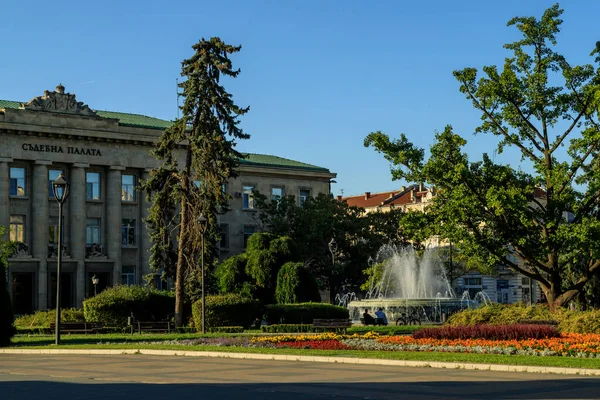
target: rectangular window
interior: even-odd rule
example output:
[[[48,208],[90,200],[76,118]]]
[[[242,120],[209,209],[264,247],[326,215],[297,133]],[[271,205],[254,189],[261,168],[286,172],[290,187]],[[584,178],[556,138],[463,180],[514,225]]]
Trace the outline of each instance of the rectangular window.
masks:
[[[310,190],[300,190],[300,206],[302,207],[306,201],[310,198]]]
[[[220,236],[221,234],[220,243],[220,249],[228,249],[229,247],[229,225],[227,224],[220,224]]]
[[[122,201],[132,202],[136,200],[135,191],[135,175],[122,175]]]
[[[273,187],[271,190],[271,200],[277,202],[278,202],[282,199],[283,195],[283,189],[278,187]]]
[[[465,284],[465,285],[474,286],[481,286],[481,279],[480,277],[478,278],[464,278]]]
[[[49,234],[48,243],[52,245],[57,245],[58,243],[58,217],[50,217],[49,226]],[[64,226],[63,224],[63,228],[64,230]],[[63,236],[64,238],[64,233]]]
[[[136,219],[122,219],[122,246],[125,247],[131,246],[135,246],[135,229]]]
[[[255,233],[256,228],[253,226],[245,225],[244,228],[244,248],[246,248],[248,239],[249,239],[252,234]]]
[[[10,215],[9,239],[10,241],[19,242],[25,242],[25,217],[22,215]]]
[[[243,208],[246,209],[253,209],[254,207],[254,196],[253,192],[254,188],[253,186],[244,186],[243,189]]]
[[[48,171],[49,189],[49,197],[54,199],[55,195],[54,194],[53,183],[63,171],[61,170],[50,170]]]
[[[122,284],[128,286],[135,285],[135,266],[123,266],[122,269]]]
[[[521,282],[522,285],[529,285],[530,283],[529,278],[527,277],[522,277]]]
[[[9,196],[26,196],[26,168],[14,168],[10,167],[10,187]]]
[[[86,200],[100,200],[100,173],[96,172],[86,172]]]
[[[100,218],[87,218],[86,235],[86,245],[89,246],[96,244],[101,245],[100,226]]]

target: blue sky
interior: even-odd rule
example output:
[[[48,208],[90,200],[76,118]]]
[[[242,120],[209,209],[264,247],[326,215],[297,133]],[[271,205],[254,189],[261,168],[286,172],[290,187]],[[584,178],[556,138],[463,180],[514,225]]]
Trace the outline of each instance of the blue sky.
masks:
[[[388,164],[382,156],[362,146],[365,135],[379,129],[396,138],[402,131],[420,147],[430,147],[435,132],[450,124],[469,141],[468,150],[473,158],[481,158],[481,152],[493,153],[493,138],[471,135],[480,118],[461,94],[451,72],[464,67],[503,63],[506,54],[501,45],[517,38],[516,29],[505,26],[512,16],[540,16],[554,1],[398,1],[307,0],[187,1],[108,1],[100,2],[36,1],[4,3],[0,9],[1,56],[0,61],[0,99],[27,101],[62,82],[67,90],[95,109],[137,113],[167,119],[176,118],[176,83],[182,60],[192,55],[191,45],[203,37],[220,36],[226,43],[243,45],[242,51],[232,60],[242,71],[238,79],[224,83],[239,104],[252,107],[241,126],[253,137],[238,144],[239,151],[272,154],[326,167],[338,174],[332,192],[347,195],[396,189],[404,183],[391,181]],[[597,19],[600,14],[600,1],[562,2],[565,12],[558,48],[573,63],[592,62],[588,55],[600,36]],[[520,160],[510,151],[496,159],[516,165]]]

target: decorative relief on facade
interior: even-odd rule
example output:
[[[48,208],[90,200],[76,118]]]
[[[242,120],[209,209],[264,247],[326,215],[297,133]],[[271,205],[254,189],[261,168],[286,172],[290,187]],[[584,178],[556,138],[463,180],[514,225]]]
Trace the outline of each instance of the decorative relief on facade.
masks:
[[[44,91],[44,95],[37,97],[27,103],[20,105],[22,109],[37,111],[44,111],[92,116],[96,116],[96,112],[91,109],[82,102],[77,102],[75,94],[66,93],[63,85],[58,85],[55,92]]]
[[[107,257],[104,253],[104,247],[100,245],[95,243],[88,247],[87,249],[86,258],[89,259],[107,259]]]
[[[29,248],[27,244],[22,242],[17,242],[13,253],[11,256],[11,258],[25,259],[32,258],[32,255],[29,254]]]
[[[53,259],[57,259],[58,257],[58,245],[49,245],[48,250],[48,258]],[[65,244],[62,245],[62,249],[61,258],[64,259],[70,259],[70,257],[67,253],[67,248]]]

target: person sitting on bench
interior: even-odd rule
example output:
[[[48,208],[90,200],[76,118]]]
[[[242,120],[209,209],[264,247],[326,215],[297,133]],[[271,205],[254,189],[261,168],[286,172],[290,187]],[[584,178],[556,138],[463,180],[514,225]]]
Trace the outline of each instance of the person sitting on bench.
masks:
[[[379,308],[375,313],[377,317],[378,323],[386,326],[388,325],[387,317],[382,308]]]
[[[368,309],[365,309],[363,316],[364,324],[365,325],[376,325],[376,321],[374,317],[369,314]]]

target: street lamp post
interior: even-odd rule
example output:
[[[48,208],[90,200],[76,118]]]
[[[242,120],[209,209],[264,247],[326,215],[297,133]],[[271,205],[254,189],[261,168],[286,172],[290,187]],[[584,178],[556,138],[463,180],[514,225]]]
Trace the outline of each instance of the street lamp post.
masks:
[[[91,279],[91,281],[94,286],[94,296],[98,295],[97,294],[97,285],[99,282],[99,278],[94,274]]]
[[[201,276],[202,274],[201,280],[202,302],[202,333],[204,334],[206,330],[205,311],[206,308],[205,303],[206,298],[205,293],[205,280],[204,257],[204,239],[207,221],[206,217],[201,214],[199,218],[199,222],[201,230]]]
[[[329,249],[332,256],[332,267],[330,275],[329,283],[330,299],[330,303],[333,298],[333,290],[334,289],[333,282],[333,274],[335,267],[335,253],[337,249],[338,248],[337,243],[333,237],[330,242],[328,244]]]
[[[60,299],[60,280],[61,274],[62,252],[63,238],[62,240],[63,218],[63,206],[69,194],[69,184],[61,173],[58,177],[52,184],[54,195],[58,203],[59,214],[58,227],[58,251],[57,260],[56,283],[56,310],[55,333],[55,344],[60,345]]]

